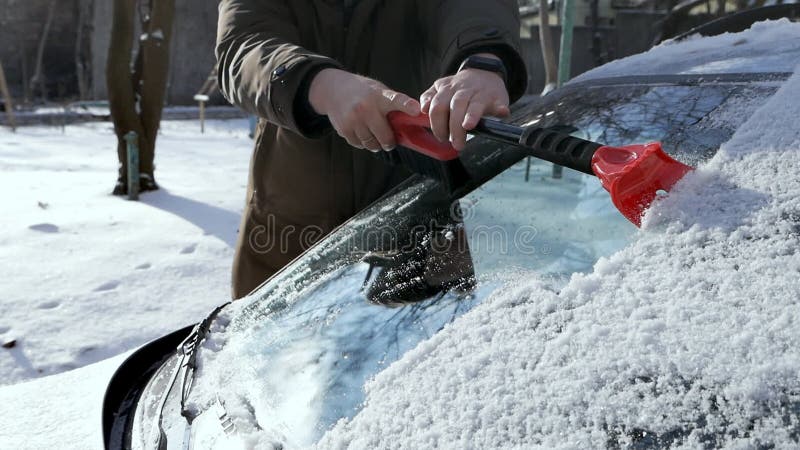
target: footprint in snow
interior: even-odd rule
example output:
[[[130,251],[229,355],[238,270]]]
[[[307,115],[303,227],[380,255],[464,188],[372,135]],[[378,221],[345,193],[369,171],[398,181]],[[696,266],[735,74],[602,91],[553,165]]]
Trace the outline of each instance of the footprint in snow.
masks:
[[[197,247],[197,243],[194,243],[184,248],[179,252],[182,254],[189,254],[194,253]]]
[[[32,230],[47,233],[59,233],[59,228],[55,225],[47,223],[42,223],[38,224],[30,225],[28,228]]]
[[[40,309],[44,310],[48,310],[56,308],[60,306],[60,302],[56,301],[45,301],[47,302],[40,303],[37,307]]]
[[[144,263],[135,267],[136,270],[145,270],[151,268],[151,264],[149,263]]]
[[[117,280],[113,280],[102,284],[93,290],[96,292],[100,292],[113,290],[116,289],[119,285],[121,283]]]

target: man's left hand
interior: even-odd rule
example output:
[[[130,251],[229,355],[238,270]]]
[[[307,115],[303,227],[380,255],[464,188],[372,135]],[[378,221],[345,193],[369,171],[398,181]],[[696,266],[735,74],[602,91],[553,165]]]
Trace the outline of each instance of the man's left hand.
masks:
[[[423,112],[429,114],[433,134],[442,142],[449,140],[455,149],[460,151],[465,147],[467,132],[473,129],[484,115],[504,117],[510,114],[508,93],[502,77],[498,73],[472,68],[465,68],[454,75],[438,79],[433,85],[421,95],[420,101]],[[497,58],[490,54],[480,54],[480,56]]]

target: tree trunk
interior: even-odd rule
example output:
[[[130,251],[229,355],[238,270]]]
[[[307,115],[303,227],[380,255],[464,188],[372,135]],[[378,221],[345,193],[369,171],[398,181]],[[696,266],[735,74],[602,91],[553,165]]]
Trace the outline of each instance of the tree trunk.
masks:
[[[175,5],[174,0],[151,0],[151,10],[141,14],[144,18],[140,46],[136,55],[132,55],[135,25],[136,0],[114,0],[112,28],[106,71],[110,110],[118,140],[117,150],[120,163],[120,178],[125,179],[127,172],[126,144],[123,136],[132,130],[139,135],[139,173],[153,175],[153,163],[156,138],[164,102],[169,64],[169,51]],[[134,56],[134,73],[131,72],[131,60]]]
[[[540,20],[539,33],[542,53],[546,78],[544,92],[547,92],[556,86],[557,80],[557,68],[555,59],[555,55],[552,36],[549,23],[549,16],[547,0],[539,0],[539,16]]]
[[[114,0],[111,31],[106,70],[106,77],[110,111],[114,126],[115,132],[118,138],[117,149],[120,165],[120,177],[125,179],[127,172],[126,144],[123,136],[132,130],[141,136],[141,124],[136,109],[136,98],[130,66],[133,43],[136,0]]]
[[[140,151],[141,155],[140,172],[152,175],[155,144],[165,100],[169,70],[170,46],[175,8],[175,0],[153,0],[149,20],[145,29],[146,37],[141,43],[142,69],[140,108],[140,115],[144,133],[143,139],[140,139]]]
[[[18,39],[18,44],[20,60],[20,68],[22,76],[22,104],[29,105],[32,94],[31,91],[27,55],[27,51],[24,39]]]
[[[85,54],[84,35],[84,29],[90,17],[93,4],[93,0],[76,0],[77,18],[78,18],[76,34],[75,49],[74,53],[76,76],[80,101],[88,98],[89,85],[88,76],[90,72],[87,64],[90,56]]]
[[[34,72],[31,82],[32,89],[38,83],[40,88],[43,101],[47,102],[47,95],[45,78],[42,72],[43,59],[46,43],[53,20],[57,2],[57,0],[51,0],[51,1],[48,7],[47,17],[42,32],[37,50],[36,60]]]
[[[1,62],[0,64],[0,95],[2,95],[4,102],[4,106],[7,117],[8,123],[13,132],[16,130],[16,125],[14,113],[14,107],[13,103],[8,87],[6,80],[5,73]]]

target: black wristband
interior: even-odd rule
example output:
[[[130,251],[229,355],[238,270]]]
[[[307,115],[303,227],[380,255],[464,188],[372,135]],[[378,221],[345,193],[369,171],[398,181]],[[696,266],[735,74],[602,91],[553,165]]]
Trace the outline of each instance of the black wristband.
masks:
[[[496,73],[500,75],[507,89],[508,89],[508,74],[505,66],[502,60],[473,55],[466,58],[462,63],[458,70],[458,72],[466,68],[472,68]]]

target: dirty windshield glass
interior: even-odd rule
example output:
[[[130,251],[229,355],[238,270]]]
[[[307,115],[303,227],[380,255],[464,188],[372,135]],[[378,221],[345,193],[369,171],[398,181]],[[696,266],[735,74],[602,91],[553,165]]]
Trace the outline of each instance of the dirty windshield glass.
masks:
[[[415,177],[336,231],[248,297],[223,311],[198,352],[199,366],[187,406],[193,416],[223,405],[242,433],[255,432],[260,439],[292,448],[315,443],[337,420],[354,416],[364,402],[364,382],[465,312],[522,277],[537,277],[557,291],[573,273],[589,271],[597,260],[626,246],[636,229],[617,213],[596,178],[539,161],[529,161],[520,148],[474,138],[462,158],[477,187],[455,202],[435,182]],[[559,126],[577,136],[615,145],[661,140],[667,152],[692,165],[710,157],[744,120],[777,89],[773,84],[719,83],[699,86],[606,86],[569,91],[534,101],[515,113],[514,123],[536,126]]]

